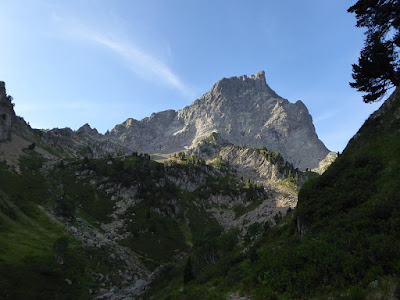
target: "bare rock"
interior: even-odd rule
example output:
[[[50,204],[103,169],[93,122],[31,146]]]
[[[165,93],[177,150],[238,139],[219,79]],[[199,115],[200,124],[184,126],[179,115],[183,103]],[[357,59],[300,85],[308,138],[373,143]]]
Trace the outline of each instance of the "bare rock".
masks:
[[[130,118],[123,123],[114,127],[106,136],[128,148],[150,153],[169,153],[186,150],[195,146],[213,132],[217,132],[227,141],[235,145],[244,145],[252,147],[264,146],[270,150],[278,150],[286,160],[301,169],[310,169],[318,167],[320,161],[326,157],[329,152],[323,143],[319,140],[312,122],[312,118],[303,102],[299,100],[295,103],[291,103],[277,95],[268,85],[265,80],[265,71],[260,71],[256,75],[227,78],[223,78],[214,85],[211,90],[183,109],[178,111],[169,110],[154,114],[149,117],[139,121]]]
[[[70,279],[66,278],[65,280],[68,285],[72,285],[72,281]]]
[[[64,262],[61,256],[59,255],[55,255],[56,262],[61,265],[65,264],[64,263]]]

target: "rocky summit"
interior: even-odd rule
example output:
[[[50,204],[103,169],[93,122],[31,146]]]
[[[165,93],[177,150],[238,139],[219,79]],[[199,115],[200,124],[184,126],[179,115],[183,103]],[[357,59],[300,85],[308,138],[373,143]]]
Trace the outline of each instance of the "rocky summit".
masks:
[[[129,118],[125,122],[114,127],[106,136],[115,142],[133,150],[150,153],[171,153],[192,148],[216,131],[222,139],[232,144],[253,147],[263,146],[270,150],[278,150],[287,161],[300,169],[310,169],[317,168],[320,162],[328,155],[329,151],[317,136],[313,125],[312,118],[303,102],[299,101],[292,103],[276,94],[266,83],[264,71],[260,71],[256,75],[224,78],[218,81],[210,90],[190,105],[178,111],[168,110],[154,114],[140,121]]]

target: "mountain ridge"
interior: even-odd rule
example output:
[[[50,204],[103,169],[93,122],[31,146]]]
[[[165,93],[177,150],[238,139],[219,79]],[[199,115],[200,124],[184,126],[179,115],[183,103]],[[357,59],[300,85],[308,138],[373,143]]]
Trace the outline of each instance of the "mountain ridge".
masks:
[[[264,146],[271,150],[278,150],[288,162],[301,169],[314,169],[328,155],[329,151],[323,143],[319,140],[312,122],[312,118],[303,102],[299,100],[295,103],[291,103],[287,100],[277,95],[267,84],[264,70],[254,75],[225,78],[220,79],[209,91],[196,100],[190,105],[178,111],[168,110],[153,114],[139,121],[129,118],[121,124],[117,125],[105,134],[108,138],[129,148],[148,153],[171,153],[195,147],[202,140],[207,137],[213,132],[218,132],[224,139],[233,144],[254,147]]]
[[[213,85],[211,89],[191,104],[180,110],[167,110],[156,113],[139,121],[131,118],[118,125],[103,135],[87,124],[74,131],[68,128],[47,130],[37,130],[33,136],[28,124],[21,118],[17,119],[13,110],[11,102],[6,99],[5,84],[1,85],[3,103],[9,116],[1,120],[0,140],[7,140],[3,130],[9,132],[13,130],[23,132],[28,140],[35,141],[37,145],[42,143],[55,147],[71,156],[87,156],[99,157],[104,154],[114,152],[118,155],[126,155],[133,151],[152,154],[168,154],[193,148],[203,140],[209,137],[213,132],[217,132],[225,141],[235,145],[242,145],[254,148],[263,146],[270,150],[278,150],[286,160],[301,170],[318,168],[321,161],[325,159],[330,152],[318,137],[307,108],[301,100],[292,103],[276,94],[267,84],[264,71],[260,71],[256,75],[223,78]]]

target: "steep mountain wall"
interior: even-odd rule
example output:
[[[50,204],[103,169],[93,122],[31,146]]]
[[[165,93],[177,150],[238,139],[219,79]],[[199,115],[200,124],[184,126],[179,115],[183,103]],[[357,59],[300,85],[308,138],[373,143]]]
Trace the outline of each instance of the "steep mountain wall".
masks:
[[[266,83],[264,70],[255,75],[225,78],[217,82],[212,89],[190,105],[179,111],[167,110],[153,115],[140,121],[129,119],[123,123],[114,127],[110,132],[106,133],[107,136],[129,148],[150,153],[170,153],[194,147],[213,132],[218,132],[223,139],[233,144],[254,147],[264,146],[271,150],[278,150],[288,162],[301,169],[318,167],[319,162],[325,158],[329,152],[323,143],[319,140],[312,122],[312,118],[303,102],[299,101],[293,104],[277,95]]]

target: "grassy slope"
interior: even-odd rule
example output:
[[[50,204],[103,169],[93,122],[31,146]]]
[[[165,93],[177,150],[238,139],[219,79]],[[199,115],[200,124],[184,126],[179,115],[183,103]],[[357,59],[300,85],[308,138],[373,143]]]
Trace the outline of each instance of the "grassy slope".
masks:
[[[87,291],[92,284],[88,278],[87,269],[90,269],[90,263],[85,259],[85,255],[80,247],[78,242],[66,236],[61,226],[51,221],[36,205],[44,203],[47,199],[49,188],[38,171],[42,163],[41,159],[32,153],[32,157],[22,159],[21,164],[22,176],[9,170],[3,163],[0,168],[0,298],[5,299],[84,299],[88,298]],[[54,251],[54,245],[59,238],[65,238],[69,244],[58,252]],[[63,266],[57,263],[55,257],[57,253],[65,260]],[[74,282],[71,286],[66,283],[66,277]]]
[[[81,248],[80,242],[65,234],[62,226],[50,220],[38,206],[51,207],[66,217],[74,217],[76,212],[95,226],[109,222],[114,203],[103,189],[90,183],[91,178],[100,183],[109,183],[128,187],[132,185],[140,186],[137,196],[143,200],[140,204],[127,210],[123,218],[132,219],[126,229],[132,233],[132,237],[126,239],[121,243],[131,248],[150,269],[164,263],[167,271],[179,256],[201,240],[215,240],[220,236],[221,229],[217,222],[207,214],[202,206],[196,203],[202,197],[221,190],[237,189],[235,183],[231,188],[224,176],[209,178],[215,186],[213,191],[203,190],[194,192],[182,191],[166,179],[164,186],[159,186],[160,179],[164,179],[166,170],[162,164],[140,157],[131,157],[111,159],[113,163],[109,165],[110,158],[91,160],[70,160],[66,163],[61,162],[55,165],[53,170],[46,177],[41,174],[40,169],[44,160],[36,153],[27,151],[27,155],[20,160],[22,175],[9,170],[3,162],[0,167],[0,298],[19,299],[84,299],[89,298],[88,290],[95,287],[90,278],[93,272],[108,274],[114,266],[108,266],[102,255],[107,255],[96,249]],[[201,166],[181,165],[168,166],[168,173],[179,175],[181,171],[200,172]],[[61,253],[56,252],[54,245],[61,239],[66,239],[70,242]],[[90,171],[90,176],[78,179],[77,174],[83,171]],[[63,265],[57,264],[55,254],[60,254],[64,261]],[[179,211],[175,211],[169,200],[175,200]],[[177,282],[181,282],[181,277],[178,273],[174,278]],[[66,283],[67,278],[74,282],[71,286]],[[153,208],[160,209],[161,213],[154,212]]]
[[[168,297],[175,299],[222,299],[227,292],[238,292],[251,295],[253,299],[285,299],[317,297],[323,299],[330,295],[334,298],[349,299],[363,299],[367,295],[376,294],[384,298],[391,294],[400,294],[393,287],[398,284],[397,275],[400,271],[400,171],[400,97],[396,96],[390,109],[378,117],[369,119],[332,166],[321,177],[315,178],[306,183],[300,191],[298,207],[277,226],[271,229],[266,229],[247,251],[236,250],[227,255],[214,266],[196,275],[195,280],[183,289],[172,292]],[[298,224],[308,233],[301,237],[298,232]]]

